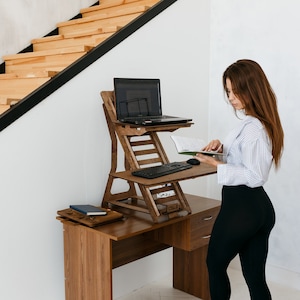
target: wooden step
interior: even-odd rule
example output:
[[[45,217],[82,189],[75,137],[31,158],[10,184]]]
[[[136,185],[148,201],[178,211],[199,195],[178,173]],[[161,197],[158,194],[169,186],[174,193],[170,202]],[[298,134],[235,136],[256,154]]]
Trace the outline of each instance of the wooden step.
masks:
[[[49,49],[56,49],[81,45],[83,44],[88,45],[92,47],[95,47],[112,35],[116,32],[112,32],[110,33],[100,34],[98,35],[85,37],[77,38],[73,38],[65,39],[60,41],[54,42],[45,43],[35,44],[34,49],[34,51],[41,51]]]
[[[15,98],[7,98],[7,105],[13,106],[14,105],[20,101],[21,100],[23,99],[17,98],[19,99]]]
[[[39,78],[46,77],[53,77],[61,71],[59,70],[40,70],[38,71],[30,71],[22,73],[8,73],[0,74],[0,80],[3,79],[22,78],[32,78],[41,77]]]
[[[7,105],[7,97],[1,96],[0,94],[0,105]]]
[[[129,1],[125,1],[115,0],[117,1],[112,1],[108,3],[105,5],[101,3],[100,5],[94,6],[84,9],[81,10],[81,15],[82,13],[83,18],[103,13],[110,13],[110,12],[123,10],[139,6],[146,6],[151,7],[160,1],[161,0],[151,0]]]
[[[57,23],[57,27],[59,27],[60,28],[66,26],[70,26],[83,23],[87,23],[100,20],[101,19],[108,19],[133,14],[137,13],[141,13],[148,9],[148,6],[136,6],[133,8],[128,9],[130,10],[125,10],[121,14],[119,9],[117,15],[113,15],[113,16],[105,14],[106,13],[102,14],[101,13],[94,16],[87,17],[83,18],[79,18],[66,21]],[[103,23],[105,24],[109,24],[109,22],[107,23]],[[101,27],[102,26],[98,27],[101,28]]]
[[[91,47],[84,45],[79,45],[81,46],[68,47],[57,49],[46,50],[44,51],[32,52],[20,53],[11,55],[7,55],[3,56],[3,60],[6,62],[17,60],[19,60],[35,58],[43,56],[52,56],[66,54],[82,52],[86,52],[90,51],[92,47]]]
[[[93,29],[95,28],[90,28],[78,31],[78,32],[76,31],[64,34],[63,37],[66,38],[77,38],[85,36],[95,35],[108,33],[115,32],[121,29],[123,27],[119,26],[114,26],[114,25],[112,26],[107,26],[99,28]]]
[[[75,47],[71,47],[54,50],[40,51],[20,54],[8,56],[5,57],[5,65],[6,73],[23,73],[32,71],[49,70],[62,69],[68,66],[91,50],[94,47],[88,46],[77,46]]]
[[[23,98],[49,80],[51,79],[49,78],[14,78],[10,79],[0,79],[0,96],[2,104],[10,104],[6,101],[9,99],[21,99]],[[4,100],[7,103],[3,103]]]
[[[1,114],[10,109],[10,105],[6,105],[0,104],[0,114]]]
[[[104,10],[99,11],[98,13],[94,14],[91,16],[83,18],[82,20],[84,20],[88,18],[106,19],[111,18],[128,15],[133,14],[139,12],[143,12],[147,10],[152,6],[148,5],[143,5],[139,6],[127,7],[125,9],[124,5],[120,6],[119,6],[111,8]]]
[[[144,13],[147,8],[148,7],[143,6],[143,10],[132,14],[125,15],[114,17],[102,19],[99,19],[98,16],[93,16],[80,19],[77,19],[66,22],[60,23],[56,26],[58,26],[59,34],[65,35],[73,32],[77,32],[81,30],[94,29],[100,28],[108,26],[119,26],[123,27],[143,13]]]
[[[90,7],[80,9],[80,13],[83,15],[89,12],[92,12],[96,10],[103,9],[107,8],[124,4],[132,3],[134,2],[138,5],[139,2],[140,4],[140,0],[102,0],[100,4],[99,2],[99,5],[95,5]]]
[[[51,77],[51,78],[55,76],[65,68],[66,67],[59,67],[55,68],[51,66],[49,69],[45,69],[45,68],[35,70],[28,68],[27,69],[25,68],[22,70],[15,70],[15,72],[13,73],[9,73],[6,75],[15,75],[16,78],[30,78],[41,77],[39,78],[46,77]]]
[[[65,39],[63,35],[51,35],[53,36],[48,36],[40,38],[32,39],[31,42],[33,44],[37,43],[46,42],[57,41]]]
[[[52,39],[36,39],[32,41],[34,51],[43,51],[52,49],[56,49],[76,46],[83,45],[87,45],[95,47],[96,46],[116,32],[120,28],[115,26],[111,26],[110,28],[106,28],[104,32],[101,28],[96,30],[85,32],[84,31],[80,32],[74,32],[68,35],[58,35],[64,38]]]
[[[17,78],[17,74],[10,74],[2,73],[4,74],[0,74],[0,80],[3,79],[8,79]]]

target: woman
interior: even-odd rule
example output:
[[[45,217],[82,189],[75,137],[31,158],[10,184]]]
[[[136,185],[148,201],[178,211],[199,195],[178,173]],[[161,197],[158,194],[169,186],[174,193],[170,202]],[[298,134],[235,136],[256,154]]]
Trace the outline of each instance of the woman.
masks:
[[[221,210],[215,222],[210,241],[207,258],[211,296],[211,300],[225,300],[230,298],[231,291],[229,279],[227,273],[227,268],[231,260],[239,253],[243,274],[249,289],[252,300],[268,300],[272,298],[265,279],[265,267],[268,250],[268,239],[275,222],[275,215],[273,207],[268,196],[264,190],[263,185],[267,180],[272,163],[278,168],[282,152],[284,135],[277,109],[276,97],[262,69],[256,62],[249,60],[240,60],[228,67],[223,74],[223,86],[229,101],[236,113],[240,110],[246,115],[239,126],[230,133],[223,145],[219,140],[213,140],[202,150],[209,151],[218,150],[225,154],[222,162],[216,158],[198,153],[195,157],[200,161],[217,167],[217,175],[218,183],[223,185]]]

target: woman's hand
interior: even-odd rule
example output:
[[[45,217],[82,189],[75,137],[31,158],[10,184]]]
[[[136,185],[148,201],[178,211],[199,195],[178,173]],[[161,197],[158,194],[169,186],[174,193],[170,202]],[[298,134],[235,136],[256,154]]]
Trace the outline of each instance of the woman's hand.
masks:
[[[219,153],[223,152],[222,146],[223,146],[221,142],[219,141],[221,140],[215,139],[217,140],[213,140],[209,142],[210,143],[201,150],[206,151],[212,151],[219,152]]]
[[[198,152],[194,158],[195,158],[201,162],[217,167],[216,166],[219,164],[223,164],[223,162],[218,160],[218,159],[212,156],[199,153]]]
[[[216,157],[199,153],[197,153],[195,157],[193,158],[195,158],[201,162],[214,166],[217,166],[218,164],[222,164],[224,163],[216,158]],[[221,142],[217,139],[209,142],[210,143],[201,150],[203,151],[212,152],[210,151],[221,153],[223,152],[223,146]]]

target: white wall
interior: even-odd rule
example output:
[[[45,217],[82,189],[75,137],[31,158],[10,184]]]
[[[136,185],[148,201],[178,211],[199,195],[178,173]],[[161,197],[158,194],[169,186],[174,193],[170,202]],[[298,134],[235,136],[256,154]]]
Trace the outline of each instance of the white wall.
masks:
[[[299,288],[300,284],[300,238],[299,234],[300,222],[298,215],[300,208],[299,196],[300,192],[299,175],[300,157],[295,152],[299,147],[300,110],[299,105],[300,59],[299,61],[300,46],[298,30],[300,26],[299,12],[300,2],[295,0],[281,1],[263,0],[247,1],[231,0],[226,1],[218,0],[211,0],[210,72],[209,133],[210,138],[223,138],[230,129],[237,121],[224,100],[221,81],[222,74],[228,65],[241,58],[249,58],[258,61],[265,71],[277,96],[280,115],[285,133],[285,148],[281,167],[277,172],[273,171],[265,188],[274,204],[277,216],[277,221],[270,240],[270,251],[268,261],[269,266],[268,278],[278,280],[278,273],[274,271],[274,267],[278,267],[277,271],[281,269],[285,272],[294,270],[294,280],[289,276],[283,275],[279,278],[282,283],[287,283]],[[210,179],[210,195],[218,198],[219,190],[214,181]]]
[[[35,0],[12,0],[8,1],[2,0],[0,3],[0,56],[0,63],[3,62],[2,57],[3,56],[17,53],[31,44],[31,39],[41,37],[45,35],[56,28],[56,23],[70,19],[79,13],[81,8],[90,6],[96,2],[96,0],[49,0],[45,1]]]
[[[102,109],[102,101],[99,95],[100,91],[113,89],[112,78],[117,76],[152,77],[160,77],[162,84],[163,108],[165,113],[188,116],[194,118],[195,124],[191,129],[185,129],[183,134],[206,136],[207,130],[209,55],[209,2],[196,0],[179,1],[111,51],[6,129],[0,133],[1,181],[0,198],[5,210],[0,220],[1,249],[0,262],[0,299],[45,300],[64,300],[63,248],[62,233],[62,225],[55,219],[57,210],[68,207],[72,203],[84,203],[99,204],[102,199],[110,166],[110,140],[106,123]],[[141,270],[146,281],[151,281],[172,272],[170,250],[158,255],[154,255],[140,262],[140,270],[135,263],[113,271],[115,282],[114,290],[116,296],[147,282],[141,280]],[[185,191],[206,195],[206,178],[201,178],[185,183],[183,187]],[[168,134],[163,134],[162,138],[167,150],[170,160],[182,159],[176,152]],[[137,282],[129,282],[123,275],[124,269],[131,274],[131,278],[137,278]],[[148,267],[156,264],[160,266],[159,275]]]

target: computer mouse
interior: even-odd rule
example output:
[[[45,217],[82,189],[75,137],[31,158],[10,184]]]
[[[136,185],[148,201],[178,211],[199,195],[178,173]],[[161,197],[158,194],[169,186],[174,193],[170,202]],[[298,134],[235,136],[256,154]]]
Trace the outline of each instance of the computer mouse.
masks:
[[[190,158],[192,159],[188,159],[187,162],[188,164],[195,165],[199,165],[200,163],[200,161],[195,158]]]

